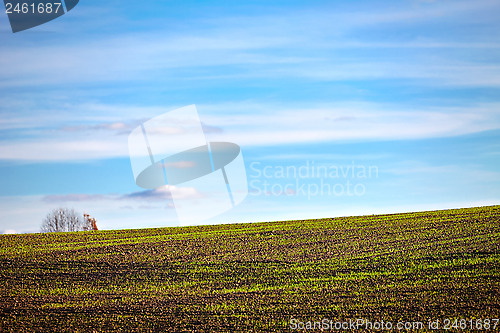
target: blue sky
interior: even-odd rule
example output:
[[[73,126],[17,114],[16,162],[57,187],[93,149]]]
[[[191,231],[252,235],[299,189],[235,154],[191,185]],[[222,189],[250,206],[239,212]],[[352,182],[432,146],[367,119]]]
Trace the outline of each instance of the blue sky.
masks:
[[[135,185],[128,155],[127,136],[140,122],[185,105],[195,104],[211,141],[224,140],[239,144],[245,161],[250,192],[245,201],[234,209],[203,223],[243,222],[311,218],[500,204],[500,3],[496,1],[244,1],[159,1],[146,4],[139,2],[82,0],[70,13],[43,25],[13,35],[5,12],[0,15],[0,169],[2,176],[0,191],[0,232],[37,232],[44,216],[52,209],[61,206],[91,213],[103,229],[169,226],[179,225],[168,193],[144,190]],[[377,167],[378,172],[370,177],[297,177],[279,174],[280,168],[314,167],[336,169]],[[333,188],[347,190],[347,182],[358,189],[358,194],[319,192],[315,187],[326,183]]]

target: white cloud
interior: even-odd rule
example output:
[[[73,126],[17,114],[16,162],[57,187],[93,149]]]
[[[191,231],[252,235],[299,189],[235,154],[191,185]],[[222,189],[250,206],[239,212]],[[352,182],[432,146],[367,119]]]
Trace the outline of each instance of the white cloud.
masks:
[[[258,146],[284,144],[303,142],[324,142],[352,140],[360,141],[414,139],[455,136],[496,129],[500,129],[500,103],[488,103],[459,107],[423,107],[419,109],[410,109],[391,104],[359,103],[348,103],[305,107],[299,108],[295,106],[236,103],[227,104],[199,105],[200,116],[206,123],[220,127],[224,131],[213,131],[206,134],[208,140],[234,142],[242,146]],[[128,148],[127,135],[117,135],[116,129],[108,128],[90,135],[62,131],[45,131],[31,139],[27,138],[0,141],[0,159],[11,160],[44,161],[71,161],[128,157]],[[133,114],[138,107],[130,107],[124,114]],[[127,120],[115,119],[111,122],[127,123]],[[121,106],[114,107],[123,110]]]
[[[132,193],[118,197],[119,200],[135,200],[158,201],[170,201],[173,196],[181,200],[195,200],[203,197],[203,194],[198,191],[192,187],[181,187],[170,185],[166,185],[157,189],[149,190],[145,190]]]
[[[210,123],[216,123],[225,130],[223,134],[213,134],[209,136],[213,141],[225,137],[242,145],[266,145],[302,142],[315,142],[353,140],[388,140],[409,139],[454,136],[500,128],[500,104],[495,103],[466,107],[430,107],[419,110],[411,109],[399,109],[393,105],[380,105],[368,103],[356,103],[351,105],[347,104],[310,108],[296,109],[256,107],[253,115],[243,112],[241,116],[235,115],[228,119],[222,115],[215,117],[209,117]],[[340,117],[352,117],[345,121],[335,121]],[[224,107],[218,106],[219,111]]]
[[[128,156],[128,151],[126,141],[122,137],[118,140],[112,137],[110,141],[105,137],[100,140],[80,138],[80,140],[68,139],[55,140],[51,138],[38,138],[34,140],[23,140],[19,142],[13,141],[4,141],[0,142],[0,159],[11,160],[38,161],[82,161],[94,159],[104,159],[123,156]]]

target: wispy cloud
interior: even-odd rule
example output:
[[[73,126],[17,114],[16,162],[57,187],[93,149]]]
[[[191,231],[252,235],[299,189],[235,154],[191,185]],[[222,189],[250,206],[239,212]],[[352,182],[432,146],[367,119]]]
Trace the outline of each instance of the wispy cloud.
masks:
[[[140,191],[121,196],[120,199],[134,199],[150,201],[163,201],[172,199],[173,194],[177,198],[182,200],[186,200],[197,199],[203,197],[203,194],[199,192],[199,191],[192,187],[179,187],[171,185],[167,185],[157,189]]]
[[[177,199],[186,200],[197,199],[203,197],[203,194],[199,192],[194,188],[190,187],[180,187],[169,185],[167,185],[157,189],[137,191],[135,192],[124,194],[84,194],[76,193],[56,195],[48,195],[43,197],[42,200],[47,203],[60,204],[81,202],[90,203],[98,201],[118,201],[141,202],[145,201],[150,202],[169,202],[172,198],[172,194],[175,194]]]
[[[126,123],[117,121],[118,122],[109,122],[92,125],[83,125],[65,126],[61,128],[62,131],[71,132],[86,132],[105,131],[109,131],[119,135],[128,134],[135,128],[147,119],[141,120],[133,120]]]
[[[12,141],[6,141],[0,142],[0,159],[7,160],[34,161],[83,161],[97,159],[106,159],[116,157],[128,156],[128,151],[126,141],[114,140],[110,140],[106,137],[100,140],[81,138],[77,140],[71,138],[58,140],[51,138],[42,138],[38,140],[20,140],[20,142]]]
[[[2,68],[0,86],[9,87],[24,85],[45,85],[67,83],[81,84],[87,82],[149,82],[153,76],[155,81],[168,82],[207,77],[230,78],[289,78],[343,80],[350,80],[378,78],[427,78],[451,85],[457,84],[453,69],[449,64],[450,60],[461,59],[459,55],[450,51],[438,57],[423,59],[416,58],[410,53],[398,59],[398,64],[387,62],[355,52],[343,56],[331,54],[330,50],[360,48],[384,49],[391,48],[466,48],[471,52],[475,49],[498,49],[499,43],[495,36],[481,35],[482,40],[471,41],[461,37],[459,33],[444,37],[423,35],[401,38],[380,37],[376,39],[360,39],[361,34],[355,34],[360,29],[380,28],[387,24],[404,29],[410,23],[424,26],[433,20],[464,20],[473,13],[480,13],[483,19],[499,7],[498,1],[441,1],[434,3],[413,5],[406,3],[388,8],[384,7],[353,11],[311,6],[307,8],[293,9],[271,14],[254,13],[229,17],[205,18],[203,22],[204,29],[196,28],[166,34],[155,31],[146,31],[138,33],[92,35],[92,40],[56,40],[37,46],[15,43],[2,50],[0,64]],[[469,58],[465,78],[472,74],[473,80],[460,80],[458,84],[467,85],[487,84],[499,86],[497,65],[485,71]],[[61,62],[54,54],[64,54],[65,61]],[[157,80],[157,72],[163,73],[164,80]],[[206,68],[217,68],[216,72],[207,73]],[[32,54],[37,54],[37,62],[33,61]],[[180,73],[178,69],[191,69]]]
[[[286,144],[300,142],[339,142],[347,140],[367,141],[372,140],[386,140],[417,139],[439,137],[449,137],[491,130],[500,129],[500,103],[488,103],[459,107],[427,107],[413,108],[403,107],[396,104],[358,103],[345,103],[298,108],[294,106],[278,105],[228,103],[230,104],[201,105],[197,108],[205,114],[205,120],[211,124],[216,124],[221,131],[210,131],[206,134],[209,141],[230,141],[245,146],[260,146]],[[97,128],[91,136],[81,132],[78,136],[66,129],[46,131],[35,137],[16,140],[0,141],[0,159],[11,160],[46,161],[82,160],[102,159],[128,156],[128,144],[126,135],[116,135],[136,121],[124,121],[86,126],[77,131]]]
[[[49,203],[57,203],[78,202],[89,202],[101,200],[108,198],[104,195],[96,194],[65,194],[63,195],[49,195],[45,196],[42,200]]]
[[[300,142],[316,142],[354,140],[368,140],[379,139],[388,140],[411,139],[454,136],[500,128],[500,105],[495,103],[464,107],[423,107],[419,109],[408,109],[389,104],[357,103],[350,104],[345,104],[296,109],[253,105],[254,111],[252,115],[242,112],[241,116],[225,117],[210,117],[210,122],[219,122],[221,127],[226,129],[224,135],[243,145],[267,145]],[[350,117],[343,121],[337,121],[343,117]],[[217,135],[213,135],[212,138],[217,139]],[[218,106],[218,111],[224,108]]]

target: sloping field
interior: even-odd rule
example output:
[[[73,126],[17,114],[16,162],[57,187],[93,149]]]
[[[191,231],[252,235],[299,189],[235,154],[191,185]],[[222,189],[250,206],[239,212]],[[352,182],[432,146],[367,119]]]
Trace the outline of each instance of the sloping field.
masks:
[[[107,231],[55,234],[0,235],[0,331],[81,331],[104,330],[129,332],[149,330],[162,331],[284,331],[305,327],[323,319],[333,326],[358,319],[395,324],[400,322],[425,323],[438,320],[443,329],[447,319],[464,319],[454,324],[479,325],[486,329],[486,319],[500,318],[500,206],[467,209],[299,221],[173,228]],[[496,321],[489,321],[489,332]]]

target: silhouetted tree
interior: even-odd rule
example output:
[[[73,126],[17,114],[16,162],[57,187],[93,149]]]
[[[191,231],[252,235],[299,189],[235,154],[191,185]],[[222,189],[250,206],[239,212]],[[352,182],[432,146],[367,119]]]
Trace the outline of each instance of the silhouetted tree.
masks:
[[[63,232],[82,231],[97,230],[97,227],[95,219],[90,217],[88,214],[84,214],[83,217],[76,213],[73,209],[63,208],[58,208],[49,213],[43,221],[42,223],[41,230],[43,232]]]

